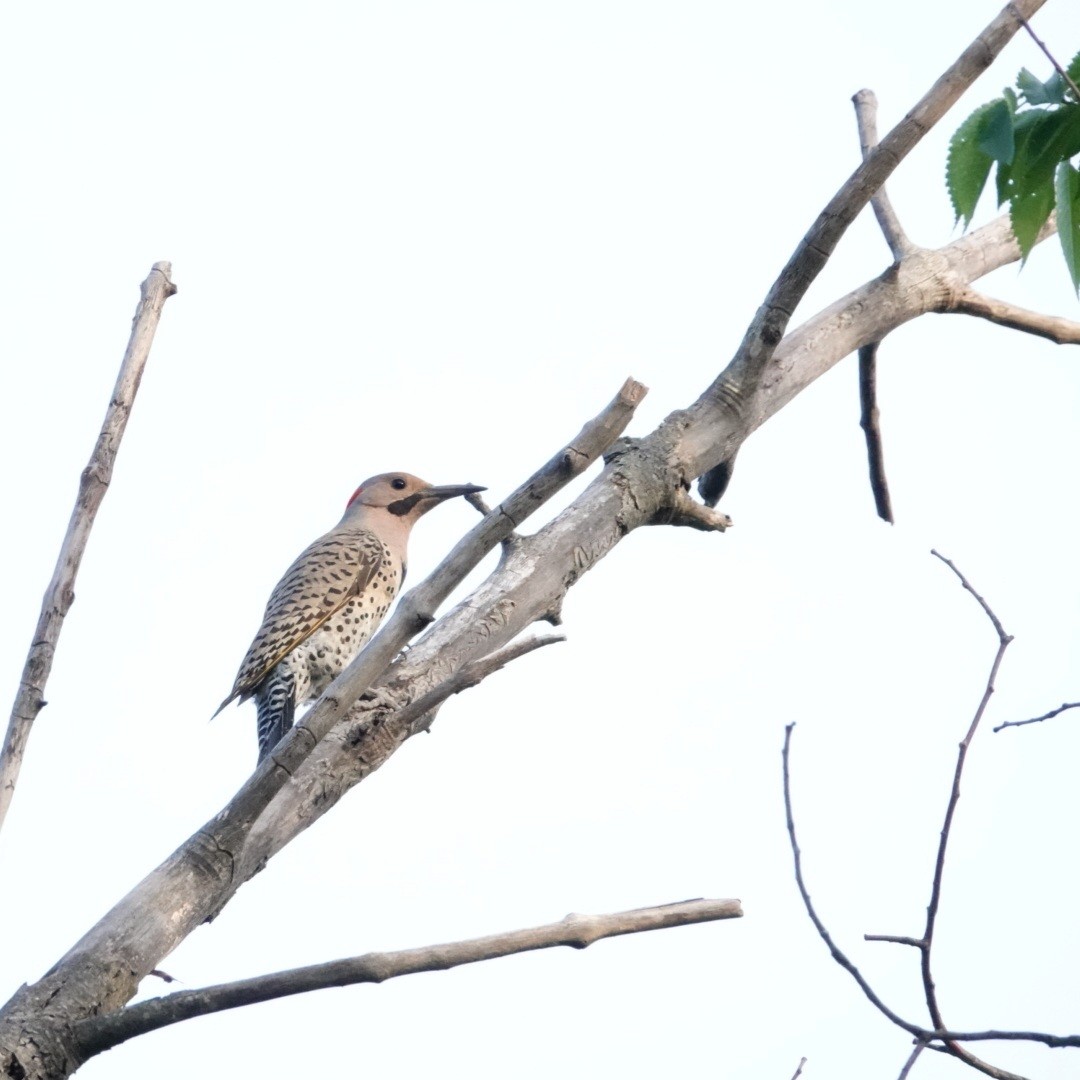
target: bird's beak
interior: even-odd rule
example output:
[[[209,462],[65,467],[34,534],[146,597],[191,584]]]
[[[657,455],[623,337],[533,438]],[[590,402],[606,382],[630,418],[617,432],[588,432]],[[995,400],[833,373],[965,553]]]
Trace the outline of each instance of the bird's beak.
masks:
[[[434,486],[423,489],[417,493],[420,499],[440,501],[455,497],[468,495],[485,491],[486,487],[470,484],[454,485]]]
[[[440,502],[450,498],[472,494],[486,490],[485,487],[471,484],[457,485],[431,486],[420,490],[402,499],[390,504],[387,508],[394,515],[402,516],[409,513],[421,502],[425,503],[422,513],[432,508]]]

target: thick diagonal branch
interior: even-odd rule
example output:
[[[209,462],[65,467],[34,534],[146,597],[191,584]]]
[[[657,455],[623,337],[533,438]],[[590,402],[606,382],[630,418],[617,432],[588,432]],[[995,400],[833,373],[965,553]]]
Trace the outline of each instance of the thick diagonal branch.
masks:
[[[143,282],[129,340],[97,441],[80,479],[79,490],[50,583],[45,592],[40,613],[16,695],[0,757],[0,828],[11,804],[32,726],[40,710],[45,706],[44,692],[66,614],[74,601],[74,584],[94,521],[112,477],[114,463],[141,380],[164,303],[177,289],[170,279],[171,263],[157,262]]]

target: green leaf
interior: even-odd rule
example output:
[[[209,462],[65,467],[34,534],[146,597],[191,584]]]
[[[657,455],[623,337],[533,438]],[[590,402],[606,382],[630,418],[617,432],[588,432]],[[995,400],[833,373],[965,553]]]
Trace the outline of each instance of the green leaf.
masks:
[[[1058,165],[1080,151],[1080,106],[1071,104],[1054,109],[1042,109],[1018,116],[1015,126],[1015,149],[1013,161],[998,168],[998,202],[1009,201],[1012,227],[1025,261],[1033,247],[1038,234],[1053,210],[1055,199],[1054,176]]]
[[[1015,185],[1013,173],[1025,171],[1030,157],[1027,145],[1033,128],[1047,117],[1052,115],[1052,110],[1045,108],[1020,111],[1014,118],[1014,161],[1007,163],[999,163],[996,179],[997,193],[997,203],[999,207],[1011,199]]]
[[[1080,104],[1068,104],[1052,111],[1042,111],[1032,123],[1022,128],[1023,135],[1018,138],[1015,156],[1014,174],[1035,176],[1037,183],[1051,175],[1059,162],[1067,160],[1080,152]]]
[[[997,99],[976,109],[960,126],[951,139],[947,158],[946,179],[947,188],[957,221],[963,221],[965,229],[970,222],[990,171],[993,159],[979,146],[983,121],[990,111],[1003,102]]]
[[[1039,232],[1048,219],[1054,207],[1055,195],[1052,182],[1047,182],[1037,186],[1032,185],[1012,198],[1010,205],[1010,220],[1013,232],[1020,247],[1023,265],[1034,246]]]
[[[1067,66],[1066,71],[1070,79],[1075,83],[1080,84],[1080,53],[1078,53]]]
[[[1022,100],[1029,105],[1041,105],[1049,103],[1042,81],[1040,80],[1026,68],[1022,68],[1018,74],[1016,81],[1016,85]]]
[[[1021,96],[1026,103],[1033,106],[1052,104],[1060,104],[1064,102],[1065,83],[1055,71],[1045,83],[1041,81],[1027,69],[1023,67],[1017,77],[1016,83]]]
[[[1014,135],[1013,114],[1008,101],[1003,97],[990,103],[978,126],[977,146],[979,150],[993,160],[1007,164],[1012,161],[1014,153]]]
[[[1066,161],[1060,163],[1056,171],[1055,186],[1058,231],[1063,253],[1075,288],[1080,296],[1080,172]]]

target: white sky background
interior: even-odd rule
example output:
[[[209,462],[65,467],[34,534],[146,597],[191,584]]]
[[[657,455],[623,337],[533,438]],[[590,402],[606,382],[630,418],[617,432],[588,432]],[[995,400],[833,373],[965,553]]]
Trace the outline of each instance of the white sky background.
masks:
[[[0,21],[5,197],[0,344],[8,512],[2,682],[13,694],[44,586],[119,364],[141,281],[154,260],[171,259],[176,283],[82,573],[0,850],[0,998],[43,973],[96,918],[226,801],[255,763],[253,707],[206,721],[228,689],[272,586],[299,549],[335,522],[354,486],[369,473],[403,467],[436,482],[480,482],[500,499],[606,403],[628,374],[652,387],[630,431],[640,435],[697,394],[727,360],[776,271],[858,157],[850,94],[872,86],[887,131],[999,8],[992,2],[663,3],[120,4],[9,4]],[[745,445],[725,506],[738,525],[725,536],[662,528],[635,533],[571,592],[564,611],[568,643],[527,658],[445,707],[431,737],[417,739],[278,858],[162,965],[188,988],[374,949],[406,947],[700,895],[741,897],[746,918],[289,1000],[178,1025],[88,1063],[87,1080],[202,1076],[789,1077],[804,1054],[807,1078],[895,1077],[910,1048],[830,960],[797,901],[783,821],[779,762],[784,724],[795,719],[795,796],[810,889],[831,929],[895,1008],[923,1021],[915,952],[860,940],[863,932],[919,934],[955,751],[980,695],[996,641],[987,622],[929,547],[954,557],[1016,636],[967,770],[939,927],[936,980],[952,1026],[1079,1029],[1075,772],[1080,716],[993,736],[988,728],[1080,697],[1076,477],[1080,361],[1076,352],[968,319],[926,317],[883,344],[879,379],[886,457],[898,525],[877,522],[866,477],[853,357],[811,388]],[[1049,73],[1031,42],[1021,39],[902,167],[889,189],[913,240],[935,247],[955,236],[942,178],[947,135],[1024,65]],[[989,293],[1080,319],[1056,241],[983,283]],[[851,230],[795,322],[884,269],[887,251],[868,213]],[[410,551],[415,582],[476,516],[458,502],[424,520]],[[1041,1079],[1077,1075],[1080,1057],[1038,1048],[985,1047],[987,1058]],[[1036,22],[1063,60],[1080,47],[1074,6],[1058,0]],[[927,1053],[913,1076],[959,1076],[961,1066]]]

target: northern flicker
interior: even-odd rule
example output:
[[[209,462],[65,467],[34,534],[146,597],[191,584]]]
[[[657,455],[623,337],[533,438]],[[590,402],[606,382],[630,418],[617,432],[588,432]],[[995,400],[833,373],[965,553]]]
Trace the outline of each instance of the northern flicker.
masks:
[[[383,619],[405,576],[407,539],[416,520],[443,500],[486,490],[473,484],[434,487],[408,473],[383,473],[367,480],[352,494],[340,523],[301,552],[272,592],[260,628],[242,661],[232,690],[214,715],[235,699],[255,698],[260,762],[292,726],[296,706],[315,700],[353,659]]]

